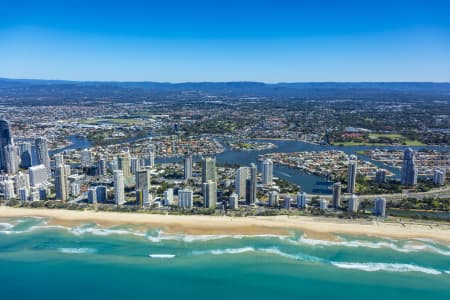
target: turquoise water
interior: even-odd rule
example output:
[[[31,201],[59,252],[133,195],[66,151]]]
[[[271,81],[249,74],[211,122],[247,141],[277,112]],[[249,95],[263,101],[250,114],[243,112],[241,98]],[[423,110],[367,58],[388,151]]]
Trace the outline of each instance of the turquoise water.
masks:
[[[167,234],[156,228],[146,230],[127,226],[101,227],[93,223],[69,227],[47,225],[46,219],[40,218],[0,219],[0,269],[1,299],[134,299],[138,298],[159,299],[274,299],[278,297],[304,299],[450,299],[450,247],[428,240],[415,240],[403,241],[362,237],[339,236],[339,240],[332,242],[304,237],[301,232],[294,232],[287,236],[264,235],[247,237],[236,235],[211,235],[195,236],[179,234]]]

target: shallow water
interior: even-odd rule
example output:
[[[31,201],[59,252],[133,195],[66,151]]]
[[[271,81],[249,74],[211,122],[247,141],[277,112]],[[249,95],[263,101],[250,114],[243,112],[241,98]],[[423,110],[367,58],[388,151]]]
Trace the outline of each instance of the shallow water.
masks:
[[[246,236],[238,235],[202,235],[168,234],[156,228],[144,230],[126,226],[102,227],[92,223],[68,227],[62,226],[49,226],[45,218],[17,218],[0,221],[0,281],[2,285],[1,299],[118,299],[139,297],[175,299],[183,297],[187,299],[229,299],[289,297],[323,299],[419,299],[450,298],[450,247],[430,240],[401,240],[347,236],[341,235],[332,241],[309,238],[296,231],[287,236],[267,235]]]

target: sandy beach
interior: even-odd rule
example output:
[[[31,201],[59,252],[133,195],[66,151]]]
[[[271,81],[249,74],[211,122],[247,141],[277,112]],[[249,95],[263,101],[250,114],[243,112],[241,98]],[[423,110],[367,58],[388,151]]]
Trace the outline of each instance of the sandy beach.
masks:
[[[240,234],[244,235],[265,234],[277,234],[284,235],[288,234],[293,230],[303,231],[307,236],[326,239],[333,239],[333,234],[363,235],[378,237],[387,237],[399,239],[406,239],[423,238],[430,239],[450,245],[450,224],[442,224],[434,226],[417,224],[406,224],[383,222],[371,222],[360,220],[344,220],[310,217],[292,217],[285,216],[263,217],[241,217],[235,218],[223,216],[191,216],[110,212],[80,211],[53,209],[36,209],[22,208],[0,207],[0,218],[35,216],[50,218],[50,224],[67,225],[77,224],[85,222],[94,222],[100,225],[106,226],[126,224],[140,226],[157,227],[169,233],[204,234]]]

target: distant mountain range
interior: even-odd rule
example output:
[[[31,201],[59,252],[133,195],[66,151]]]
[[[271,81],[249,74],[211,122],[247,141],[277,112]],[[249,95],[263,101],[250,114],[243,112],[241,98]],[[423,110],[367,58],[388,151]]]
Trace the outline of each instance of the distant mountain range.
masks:
[[[253,97],[272,99],[272,98],[302,100],[308,99],[323,100],[338,100],[342,99],[392,101],[399,100],[450,100],[450,83],[412,82],[398,82],[394,83],[386,82],[348,82],[344,83],[330,82],[296,83],[279,83],[273,84],[257,82],[196,82],[176,83],[154,82],[69,81],[61,80],[9,79],[0,77],[0,100],[34,101],[38,100],[43,101],[86,100],[100,100],[104,99],[122,101],[163,100],[203,99],[213,96],[234,99]]]

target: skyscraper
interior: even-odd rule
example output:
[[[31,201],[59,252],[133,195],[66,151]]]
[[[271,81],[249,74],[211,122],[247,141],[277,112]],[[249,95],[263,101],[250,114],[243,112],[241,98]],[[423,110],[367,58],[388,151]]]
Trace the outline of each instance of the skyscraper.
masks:
[[[202,183],[208,182],[209,180],[212,181],[217,182],[216,163],[216,159],[211,157],[204,157],[202,161]]]
[[[47,169],[50,175],[50,160],[48,152],[48,142],[46,138],[42,137],[38,137],[35,141],[35,146],[37,159],[37,163],[39,164],[43,164]],[[61,164],[63,164],[63,162],[58,162]]]
[[[100,176],[105,176],[107,173],[106,160],[102,157],[100,157],[97,163],[97,175]]]
[[[401,173],[401,184],[407,186],[413,186],[417,184],[418,169],[417,168],[415,162],[415,155],[414,151],[410,148],[409,148],[404,151],[402,170]]]
[[[56,166],[55,173],[55,182],[56,198],[57,200],[66,201],[68,200],[68,182],[67,178],[68,174],[68,168],[64,165],[60,164]]]
[[[6,161],[4,152],[4,148],[9,145],[13,145],[14,144],[10,128],[9,122],[5,120],[0,120],[0,169],[5,169],[6,167]]]
[[[268,185],[272,184],[273,178],[273,162],[271,159],[267,159],[262,162],[262,180],[263,184]]]
[[[146,168],[148,169],[141,170],[137,172],[135,179],[136,185],[136,189],[140,189],[144,190],[148,193],[151,187],[151,176],[150,169]]]
[[[18,147],[12,144],[11,145],[7,145],[3,148],[3,152],[5,160],[5,169],[8,174],[16,174],[19,168],[19,155]]]
[[[140,159],[136,157],[132,157],[131,160],[131,174],[136,175],[139,170],[140,170]]]
[[[30,143],[28,142],[23,142],[18,145],[19,149],[20,165],[20,167],[24,168],[28,168],[32,166],[32,148]]]
[[[92,152],[88,149],[83,149],[80,154],[81,158],[80,159],[81,167],[86,168],[91,166],[92,164]]]
[[[209,180],[207,182],[203,183],[203,189],[204,207],[207,208],[216,208],[217,198],[217,186],[216,182]]]
[[[129,152],[123,152],[118,158],[118,169],[122,171],[124,179],[128,179],[129,178],[131,173],[130,170],[130,165],[131,157]]]
[[[97,202],[100,203],[106,203],[106,202],[108,198],[107,191],[107,187],[105,186],[97,186],[96,193],[97,193],[96,198],[97,196]]]
[[[124,203],[125,203],[125,198],[124,187],[125,189],[124,182],[124,178],[123,171],[121,170],[115,170],[114,173],[114,200],[116,205],[120,205]]]
[[[339,182],[337,182],[333,184],[333,192],[332,199],[333,207],[334,209],[338,209],[341,205],[340,201],[341,193],[341,183]]]
[[[386,215],[386,199],[384,198],[379,198],[381,197],[374,199],[374,214],[377,216],[385,217]]]
[[[348,201],[348,211],[351,212],[357,212],[359,207],[359,200],[357,196],[353,194],[352,194]]]
[[[348,171],[347,188],[347,192],[353,194],[355,191],[356,184],[357,164],[357,157],[353,155],[351,155],[349,159],[348,166]]]
[[[307,200],[306,193],[304,192],[298,192],[297,195],[297,208],[301,209],[305,209],[307,204]]]
[[[188,179],[192,178],[192,155],[188,154],[186,154],[184,158],[184,179],[186,180],[190,180]]]
[[[246,200],[247,204],[251,205],[255,203],[256,201],[256,195],[257,191],[256,187],[257,179],[257,166],[253,163],[251,163],[250,166],[249,170],[250,172],[248,180],[247,178],[246,189]]]
[[[244,199],[246,196],[246,180],[248,179],[249,175],[249,168],[247,167],[240,167],[240,168],[236,170],[236,175],[235,182],[236,192],[238,195],[239,199]]]

